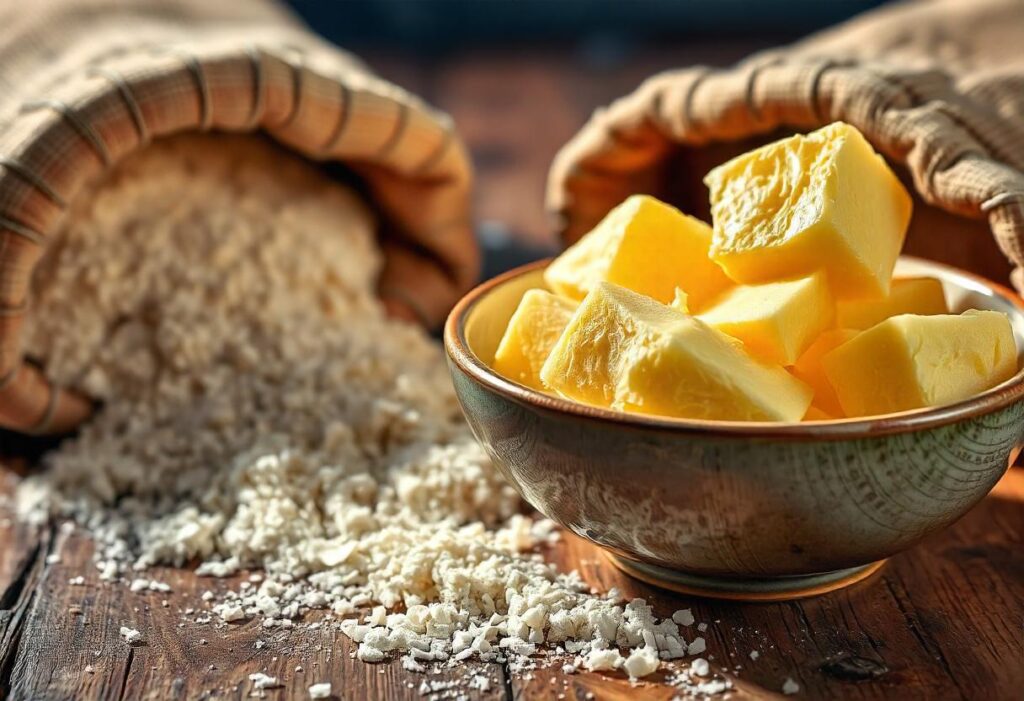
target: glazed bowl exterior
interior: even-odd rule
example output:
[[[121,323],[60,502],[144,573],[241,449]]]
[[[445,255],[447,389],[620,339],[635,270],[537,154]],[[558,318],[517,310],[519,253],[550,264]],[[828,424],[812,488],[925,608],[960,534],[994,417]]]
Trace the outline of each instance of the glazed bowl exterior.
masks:
[[[1024,370],[999,387],[956,405],[868,419],[792,424],[697,421],[632,415],[579,404],[527,388],[496,374],[489,366],[508,320],[526,289],[543,287],[543,261],[512,271],[473,290],[455,307],[445,328],[445,344],[455,388],[472,430],[503,474],[535,508],[568,529],[627,559],[700,576],[760,579],[830,572],[883,560],[957,520],[989,492],[1024,446]],[[1024,348],[1024,305],[1010,290],[949,267],[905,257],[900,260],[897,275],[928,275],[942,280],[953,311],[971,308],[995,309],[1010,314],[1019,350]]]

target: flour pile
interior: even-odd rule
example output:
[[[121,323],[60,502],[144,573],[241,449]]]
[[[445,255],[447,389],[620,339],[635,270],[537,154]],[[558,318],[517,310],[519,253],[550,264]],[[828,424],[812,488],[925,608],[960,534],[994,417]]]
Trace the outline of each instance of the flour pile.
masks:
[[[95,562],[105,579],[131,579],[151,565],[201,561],[200,574],[225,577],[247,567],[266,571],[257,586],[244,582],[233,593],[207,604],[223,622],[259,617],[267,627],[300,625],[310,609],[330,609],[365,661],[378,661],[397,650],[410,670],[453,659],[520,660],[557,650],[574,664],[594,669],[624,669],[632,678],[650,674],[664,661],[703,651],[704,639],[679,632],[694,622],[688,611],[659,622],[641,599],[627,603],[591,594],[576,574],[561,574],[527,551],[554,534],[551,524],[521,516],[522,502],[491,465],[464,424],[437,344],[409,325],[387,319],[373,293],[379,266],[372,219],[352,193],[269,143],[243,137],[184,137],[156,144],[128,161],[70,212],[66,226],[39,267],[26,350],[60,384],[79,388],[105,403],[79,436],[45,457],[46,472],[21,484],[18,497],[22,512],[34,517],[70,516],[89,528],[99,543]]]

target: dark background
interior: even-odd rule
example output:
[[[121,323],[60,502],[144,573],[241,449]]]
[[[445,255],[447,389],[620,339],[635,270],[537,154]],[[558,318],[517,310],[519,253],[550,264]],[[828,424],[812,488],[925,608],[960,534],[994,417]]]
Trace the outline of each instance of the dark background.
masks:
[[[548,167],[557,150],[579,129],[594,109],[632,91],[647,77],[662,70],[697,64],[727,66],[757,51],[787,43],[882,4],[877,0],[344,0],[291,0],[290,5],[309,25],[331,41],[358,54],[383,77],[405,87],[450,114],[470,149],[478,175],[473,212],[486,254],[484,277],[554,251],[557,244],[543,209],[544,183]]]
[[[333,42],[352,48],[383,47],[424,56],[493,43],[513,44],[526,47],[542,42],[566,41],[584,47],[589,44],[701,40],[746,37],[787,39],[797,37],[881,4],[881,0],[338,0],[291,0],[290,5],[312,26]]]

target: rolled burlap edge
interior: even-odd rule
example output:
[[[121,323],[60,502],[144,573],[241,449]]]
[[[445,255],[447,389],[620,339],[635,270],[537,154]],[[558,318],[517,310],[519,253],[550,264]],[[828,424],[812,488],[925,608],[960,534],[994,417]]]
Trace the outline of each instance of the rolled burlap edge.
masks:
[[[910,170],[915,188],[925,202],[965,217],[984,218],[1004,255],[1016,266],[1012,283],[1024,292],[1024,175],[1014,161],[1024,158],[1024,126],[1009,126],[997,112],[971,103],[956,88],[955,80],[939,70],[899,70],[883,62],[828,59],[779,51],[762,53],[730,69],[696,67],[654,75],[631,94],[596,112],[582,129],[557,155],[548,178],[547,206],[565,243],[576,241],[625,197],[656,185],[663,165],[677,149],[743,140],[784,129],[809,130],[840,120],[856,126],[880,152]]]
[[[0,124],[0,427],[34,433],[63,433],[83,421],[92,410],[88,398],[50,385],[40,370],[22,359],[21,328],[32,307],[29,292],[32,272],[67,208],[84,185],[154,139],[184,131],[264,132],[310,159],[345,161],[362,179],[388,231],[399,241],[381,276],[381,295],[417,305],[416,314],[427,323],[439,324],[451,303],[475,281],[480,266],[469,219],[470,163],[449,119],[401,90],[369,74],[355,59],[273,13],[263,25],[251,22],[240,28],[225,24],[204,30],[150,18],[133,37],[130,23],[116,22],[97,26],[70,52],[76,54],[68,70],[54,69],[34,94],[8,110]],[[404,290],[411,268],[423,273],[416,292]]]

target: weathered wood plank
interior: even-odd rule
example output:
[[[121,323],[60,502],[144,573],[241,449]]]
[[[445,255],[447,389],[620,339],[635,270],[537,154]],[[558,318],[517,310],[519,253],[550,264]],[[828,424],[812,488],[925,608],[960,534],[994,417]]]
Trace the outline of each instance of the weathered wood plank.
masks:
[[[265,691],[272,698],[307,698],[309,685],[329,681],[344,698],[423,699],[419,687],[424,680],[466,689],[469,677],[483,675],[489,680],[489,690],[478,698],[499,699],[505,687],[501,665],[470,663],[427,676],[406,671],[397,659],[382,665],[367,665],[353,658],[354,648],[327,616],[327,623],[314,630],[301,626],[287,630],[262,628],[257,620],[232,625],[196,622],[209,616],[208,605],[201,600],[202,592],[239,584],[237,580],[201,579],[188,570],[157,567],[145,576],[169,584],[173,592],[131,592],[124,582],[101,582],[91,560],[93,545],[85,534],[60,532],[53,551],[60,560],[47,565],[35,589],[36,595],[27,614],[10,681],[11,699],[190,699],[207,697],[246,698],[255,690],[248,675],[261,672],[280,679],[281,687]],[[121,625],[141,631],[143,641],[130,647],[119,634]],[[69,583],[76,576],[83,576],[84,584]]]
[[[48,537],[47,530],[29,526],[16,520],[13,507],[8,499],[18,478],[12,468],[4,468],[4,463],[0,460],[0,698],[6,698],[9,690],[9,682],[22,633],[25,617],[35,594],[35,587],[44,566]]]
[[[19,594],[20,585],[38,552],[40,530],[16,520],[13,504],[8,500],[19,477],[11,469],[5,468],[0,460],[0,610],[8,609]]]

